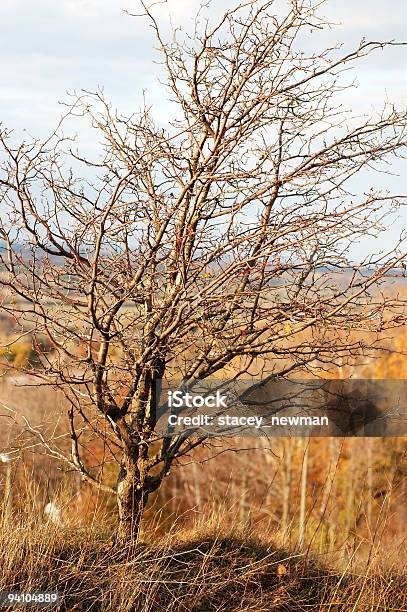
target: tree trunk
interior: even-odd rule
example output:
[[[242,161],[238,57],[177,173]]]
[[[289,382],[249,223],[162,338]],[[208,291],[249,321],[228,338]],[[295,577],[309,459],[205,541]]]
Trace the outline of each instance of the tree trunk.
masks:
[[[286,544],[289,530],[288,526],[290,514],[290,498],[291,492],[292,470],[292,438],[288,438],[287,440],[283,440],[283,448],[282,479],[282,507],[281,530],[284,544]]]
[[[148,494],[143,488],[142,484],[137,474],[136,469],[122,468],[119,475],[117,485],[117,501],[119,522],[116,537],[116,543],[121,546],[132,545],[136,544],[138,540],[143,513],[147,502]]]
[[[298,544],[300,549],[302,549],[304,545],[305,541],[306,519],[306,500],[307,490],[308,468],[309,444],[309,438],[302,441],[302,443],[304,450],[302,466],[301,479],[300,502],[299,530],[299,537]]]
[[[7,467],[4,490],[3,511],[3,523],[5,524],[9,521],[11,516],[12,502],[12,475],[11,471],[12,465],[10,462]]]

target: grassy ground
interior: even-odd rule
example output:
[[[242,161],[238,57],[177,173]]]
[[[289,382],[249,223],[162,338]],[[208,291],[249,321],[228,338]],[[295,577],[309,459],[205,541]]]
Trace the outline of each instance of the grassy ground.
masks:
[[[159,612],[222,612],[245,611],[261,612],[344,611],[378,611],[399,612],[407,610],[407,578],[404,572],[382,574],[375,563],[374,571],[368,568],[357,576],[350,571],[336,572],[308,554],[278,548],[269,536],[259,537],[239,526],[228,531],[221,525],[178,532],[162,538],[147,533],[134,551],[114,549],[108,535],[100,526],[84,530],[61,529],[53,525],[28,521],[19,525],[14,522],[3,527],[0,537],[0,591],[58,591],[61,603],[52,609],[68,611],[73,610]],[[11,606],[4,610],[18,609]]]

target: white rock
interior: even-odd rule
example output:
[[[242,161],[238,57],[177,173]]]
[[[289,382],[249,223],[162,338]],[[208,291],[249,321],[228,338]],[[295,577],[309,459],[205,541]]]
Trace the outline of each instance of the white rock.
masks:
[[[53,502],[48,502],[44,508],[44,513],[52,523],[56,524],[61,526],[63,524],[61,508],[55,503]]]

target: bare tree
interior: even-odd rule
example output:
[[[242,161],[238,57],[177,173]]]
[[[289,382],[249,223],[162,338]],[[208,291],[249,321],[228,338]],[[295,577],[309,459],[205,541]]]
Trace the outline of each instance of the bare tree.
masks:
[[[41,356],[43,368],[25,368],[41,384],[52,384],[68,397],[72,447],[70,455],[44,439],[50,452],[80,472],[85,480],[117,495],[120,543],[136,537],[148,496],[157,489],[176,461],[205,440],[201,435],[159,437],[155,431],[157,398],[161,381],[178,379],[184,384],[221,374],[223,378],[282,377],[345,361],[352,354],[374,350],[351,330],[376,332],[404,323],[399,299],[387,297],[377,288],[405,256],[402,242],[355,265],[350,249],[362,236],[375,236],[386,226],[386,215],[396,211],[403,197],[375,190],[352,194],[351,179],[366,168],[384,170],[394,156],[402,156],[406,142],[407,113],[387,104],[377,117],[354,118],[343,110],[335,96],[346,89],[341,76],[354,62],[394,42],[361,42],[357,49],[341,54],[339,47],[319,52],[300,51],[300,35],[324,26],[315,1],[295,0],[285,3],[284,13],[275,9],[275,1],[248,1],[227,12],[214,27],[197,19],[195,32],[189,38],[178,30],[167,43],[151,8],[142,5],[157,38],[175,118],[165,126],[156,124],[148,107],[129,117],[120,116],[99,93],[78,96],[66,114],[88,116],[104,149],[96,159],[81,154],[62,133],[62,123],[47,140],[13,144],[13,137],[3,127],[1,172],[2,308],[23,322]],[[84,462],[80,433],[85,429],[96,432],[120,466],[116,489],[108,486]],[[52,344],[52,353],[41,349],[42,336]]]

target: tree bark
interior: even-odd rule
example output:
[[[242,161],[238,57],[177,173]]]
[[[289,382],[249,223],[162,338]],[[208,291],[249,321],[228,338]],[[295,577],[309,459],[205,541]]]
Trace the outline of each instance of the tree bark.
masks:
[[[119,521],[116,536],[116,543],[121,546],[133,545],[137,543],[140,531],[141,521],[148,498],[148,493],[144,490],[135,466],[133,467],[122,467],[117,482],[117,501]]]
[[[291,492],[292,470],[292,438],[288,438],[287,440],[283,440],[283,453],[282,472],[282,506],[281,529],[284,545],[287,541],[289,517],[290,517],[290,498]]]
[[[309,445],[309,438],[302,440],[302,444],[304,449],[301,477],[300,507],[299,526],[299,538],[298,543],[300,550],[303,548],[305,541],[306,519],[306,499],[307,491],[308,469]]]

